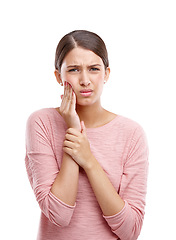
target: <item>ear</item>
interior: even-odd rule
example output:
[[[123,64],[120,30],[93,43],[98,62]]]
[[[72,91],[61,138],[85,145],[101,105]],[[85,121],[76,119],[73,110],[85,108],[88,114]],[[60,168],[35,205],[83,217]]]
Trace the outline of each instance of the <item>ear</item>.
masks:
[[[110,73],[110,68],[108,66],[105,71],[105,75],[104,80],[105,83],[108,81]]]
[[[56,79],[59,84],[63,86],[63,82],[62,81],[60,72],[56,69],[54,72]]]

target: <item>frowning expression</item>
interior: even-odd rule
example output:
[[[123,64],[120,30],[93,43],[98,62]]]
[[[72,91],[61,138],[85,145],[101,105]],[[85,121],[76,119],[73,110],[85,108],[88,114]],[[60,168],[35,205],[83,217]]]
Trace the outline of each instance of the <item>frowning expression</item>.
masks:
[[[110,70],[105,68],[104,64],[101,58],[92,51],[77,47],[70,51],[66,56],[63,61],[61,68],[60,79],[61,77],[62,83],[66,81],[70,83],[76,95],[77,99],[77,104],[91,104],[95,102],[100,100],[100,98],[103,88],[104,83],[108,80]]]

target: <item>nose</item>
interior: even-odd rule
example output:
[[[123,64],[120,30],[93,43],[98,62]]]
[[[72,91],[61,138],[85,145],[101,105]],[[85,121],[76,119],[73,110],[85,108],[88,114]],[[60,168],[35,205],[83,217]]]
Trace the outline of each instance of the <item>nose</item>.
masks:
[[[90,80],[87,72],[86,71],[82,71],[81,75],[80,76],[80,85],[83,86],[88,86],[90,84]]]

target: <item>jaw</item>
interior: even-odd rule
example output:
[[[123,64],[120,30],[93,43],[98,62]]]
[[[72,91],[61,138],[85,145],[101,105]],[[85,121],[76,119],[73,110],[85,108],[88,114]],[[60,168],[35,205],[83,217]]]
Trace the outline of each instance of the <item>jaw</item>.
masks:
[[[79,111],[80,112],[84,113],[83,112],[91,115],[92,112],[97,111],[101,108],[102,108],[101,106],[101,102],[100,97],[98,100],[94,100],[93,102],[93,100],[89,98],[85,98],[85,99],[78,100],[76,104],[76,110],[79,115]]]

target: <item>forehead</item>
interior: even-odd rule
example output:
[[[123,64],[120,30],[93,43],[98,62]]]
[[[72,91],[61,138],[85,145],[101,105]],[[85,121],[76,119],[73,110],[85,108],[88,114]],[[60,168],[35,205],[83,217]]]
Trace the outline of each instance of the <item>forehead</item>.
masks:
[[[78,47],[73,49],[68,53],[64,59],[63,64],[70,65],[68,64],[82,65],[86,64],[87,65],[95,64],[99,64],[103,65],[103,62],[101,58],[93,52],[89,50],[81,48]]]

